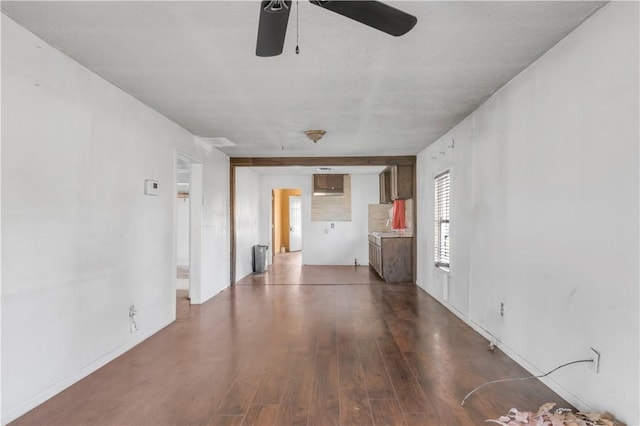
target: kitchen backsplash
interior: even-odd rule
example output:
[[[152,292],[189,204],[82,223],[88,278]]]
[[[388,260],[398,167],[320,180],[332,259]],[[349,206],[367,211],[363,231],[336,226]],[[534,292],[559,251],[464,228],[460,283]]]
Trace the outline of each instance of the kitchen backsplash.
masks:
[[[387,222],[389,218],[389,210],[392,209],[392,204],[368,204],[368,232],[386,232],[391,230],[391,226],[390,222]]]
[[[368,207],[368,232],[388,232],[392,231],[390,217],[390,212],[393,208],[393,204],[370,204]],[[413,200],[408,198],[405,202],[405,216],[406,232],[412,232],[413,224]]]
[[[408,199],[406,200],[405,209],[405,216],[406,232],[411,233],[413,232],[413,199]]]
[[[336,222],[340,221],[347,222],[351,222],[351,182],[350,175],[344,175],[344,194],[338,195],[318,196],[312,195],[311,200],[311,221],[328,222]]]

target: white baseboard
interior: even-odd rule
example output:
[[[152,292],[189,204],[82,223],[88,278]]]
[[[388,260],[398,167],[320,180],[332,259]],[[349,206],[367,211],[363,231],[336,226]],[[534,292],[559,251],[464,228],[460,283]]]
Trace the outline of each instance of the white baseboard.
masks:
[[[453,306],[438,297],[422,287],[417,286],[423,291],[432,297],[439,303],[455,315],[471,328],[489,341],[494,343],[501,350],[514,361],[526,370],[532,375],[538,376],[547,372],[542,371],[487,330],[469,318]],[[583,412],[594,412],[593,408],[574,394],[548,376],[539,380],[560,396],[579,410]],[[533,409],[539,407],[530,407]]]
[[[87,376],[97,370],[158,332],[162,329],[174,322],[175,318],[164,323],[157,328],[141,335],[136,340],[122,345],[105,354],[96,360],[44,390],[7,411],[2,411],[2,424],[5,425],[23,415]]]

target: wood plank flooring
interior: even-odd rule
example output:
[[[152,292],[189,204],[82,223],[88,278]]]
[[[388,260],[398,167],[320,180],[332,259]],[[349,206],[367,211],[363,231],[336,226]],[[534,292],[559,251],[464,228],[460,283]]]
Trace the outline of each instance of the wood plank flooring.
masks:
[[[179,299],[177,321],[125,354],[12,423],[18,425],[400,425],[482,425],[487,418],[496,418],[513,407],[531,411],[548,401],[566,407],[570,405],[538,381],[504,383],[483,388],[460,407],[460,402],[467,392],[483,382],[499,378],[528,376],[527,372],[500,351],[489,352],[485,340],[415,285],[385,285],[366,267],[300,267],[297,254],[285,255],[265,274],[250,276],[203,305],[189,305],[184,297]]]

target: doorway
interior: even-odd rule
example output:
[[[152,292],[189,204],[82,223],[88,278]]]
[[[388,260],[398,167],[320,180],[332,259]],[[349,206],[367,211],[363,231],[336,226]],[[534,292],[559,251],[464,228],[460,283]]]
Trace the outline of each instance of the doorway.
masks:
[[[202,163],[176,151],[175,196],[175,204],[174,208],[175,216],[175,285],[177,307],[194,303],[199,303],[200,289],[201,250],[200,246],[202,226],[202,203],[196,201],[202,199]]]
[[[302,190],[300,189],[279,188],[272,190],[272,243],[274,248],[273,253],[274,258],[279,255],[302,250]]]

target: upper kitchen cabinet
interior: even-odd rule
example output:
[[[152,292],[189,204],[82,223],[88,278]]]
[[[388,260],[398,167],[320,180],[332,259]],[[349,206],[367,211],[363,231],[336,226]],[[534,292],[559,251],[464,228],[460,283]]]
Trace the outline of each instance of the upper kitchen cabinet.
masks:
[[[344,193],[344,174],[313,174],[313,195],[336,195]]]
[[[391,193],[391,173],[390,168],[388,168],[381,172],[379,176],[380,182],[379,189],[380,187],[380,204],[387,204],[392,202]]]
[[[389,172],[390,190],[390,200],[386,202],[391,202],[391,200],[402,199],[408,199],[413,198],[413,165],[395,165],[388,168],[382,173]],[[381,189],[381,204],[382,202],[382,187]],[[382,186],[383,177],[380,181]]]

